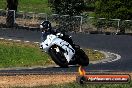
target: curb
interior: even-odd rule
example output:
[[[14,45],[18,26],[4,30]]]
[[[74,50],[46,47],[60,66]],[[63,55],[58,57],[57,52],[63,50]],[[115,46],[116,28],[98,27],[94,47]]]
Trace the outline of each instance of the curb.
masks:
[[[8,41],[19,42],[30,43],[39,44],[39,42],[31,42],[27,40],[25,41],[12,39],[8,39],[0,37],[0,40],[4,40]]]

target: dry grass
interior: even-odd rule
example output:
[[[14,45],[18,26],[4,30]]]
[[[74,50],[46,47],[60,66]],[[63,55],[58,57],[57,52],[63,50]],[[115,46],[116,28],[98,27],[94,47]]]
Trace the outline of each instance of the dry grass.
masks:
[[[76,75],[28,75],[24,76],[1,76],[0,79],[1,79],[0,82],[0,87],[11,87],[22,86],[26,87],[41,86],[45,85],[60,84],[67,83],[75,81],[76,77]]]
[[[0,87],[18,87],[16,86],[21,87],[28,87],[40,86],[53,85],[64,84],[68,83],[72,83],[76,81],[76,76],[77,78],[78,74],[72,74],[68,75],[68,74],[59,75],[55,74],[57,75],[53,74],[55,75],[33,75],[17,76],[0,76]],[[109,72],[110,75],[110,73],[113,74],[130,74],[130,75],[132,79],[132,73],[128,72]],[[38,87],[34,87],[36,88]]]

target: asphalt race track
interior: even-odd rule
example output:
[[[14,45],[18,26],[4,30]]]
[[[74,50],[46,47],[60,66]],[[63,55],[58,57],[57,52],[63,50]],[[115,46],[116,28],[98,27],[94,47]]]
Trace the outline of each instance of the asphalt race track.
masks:
[[[121,56],[121,59],[120,59],[116,61],[105,63],[91,64],[87,67],[86,68],[87,71],[127,71],[131,72],[132,70],[132,36],[128,35],[112,35],[94,34],[89,34],[77,33],[79,34],[71,33],[72,37],[75,43],[80,45],[82,47],[86,48],[90,48],[98,50],[101,50],[118,54]],[[12,39],[26,41],[36,42],[40,42],[41,32],[37,31],[32,31],[20,29],[0,29],[0,38]],[[15,73],[43,73],[52,72],[50,73],[57,72],[77,72],[77,67],[75,66],[76,67],[64,68],[55,67],[39,68],[30,69],[16,70],[0,70],[0,73],[8,73],[6,72]]]

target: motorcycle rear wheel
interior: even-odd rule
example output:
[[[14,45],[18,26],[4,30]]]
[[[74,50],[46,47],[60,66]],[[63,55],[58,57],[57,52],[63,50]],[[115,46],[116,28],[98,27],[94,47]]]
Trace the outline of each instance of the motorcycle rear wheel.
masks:
[[[56,45],[54,45],[49,49],[49,53],[53,61],[58,65],[63,68],[67,68],[68,67],[68,63],[64,55],[64,52],[62,48]],[[56,48],[59,48],[59,52],[56,51]]]
[[[88,57],[82,49],[78,49],[76,52],[77,57],[77,61],[79,65],[84,66],[88,66],[89,64],[89,58]]]

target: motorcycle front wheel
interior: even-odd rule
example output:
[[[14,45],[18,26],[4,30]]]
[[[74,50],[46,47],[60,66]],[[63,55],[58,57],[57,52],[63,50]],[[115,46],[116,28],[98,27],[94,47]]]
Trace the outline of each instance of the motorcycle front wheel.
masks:
[[[68,63],[64,55],[64,50],[60,47],[56,45],[54,45],[49,49],[49,53],[52,59],[55,63],[61,67],[66,68],[68,67]]]

